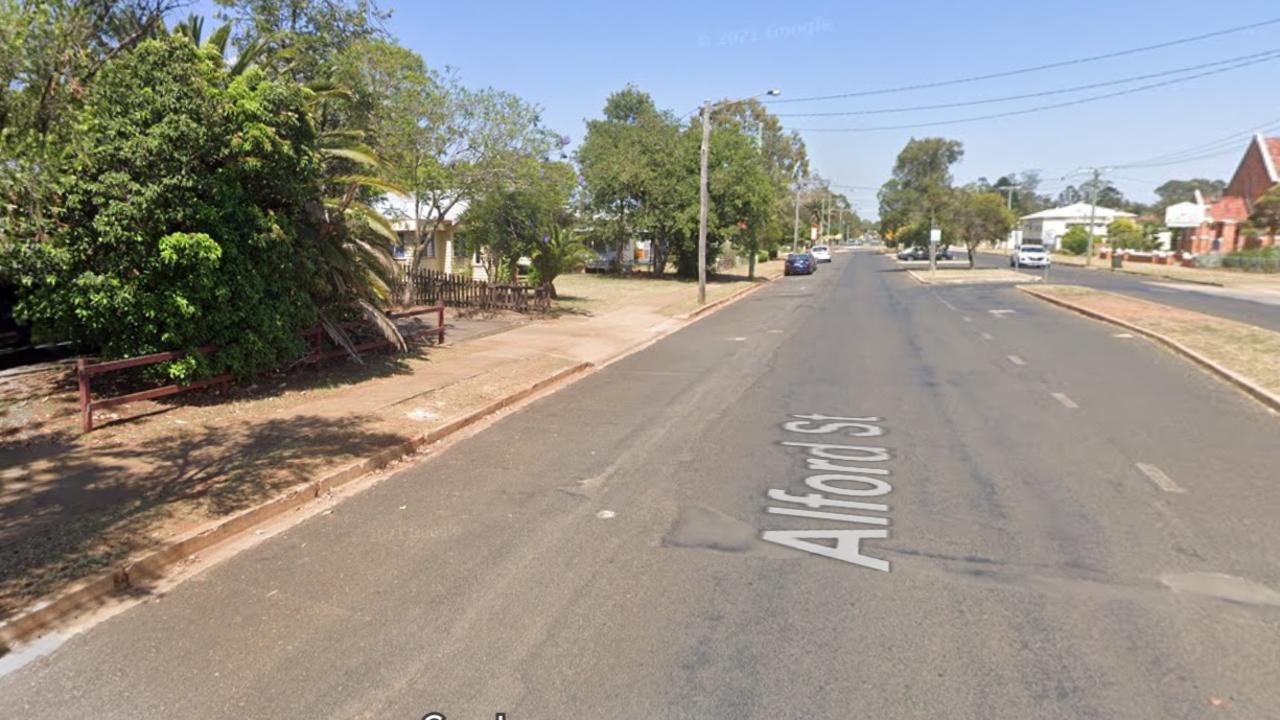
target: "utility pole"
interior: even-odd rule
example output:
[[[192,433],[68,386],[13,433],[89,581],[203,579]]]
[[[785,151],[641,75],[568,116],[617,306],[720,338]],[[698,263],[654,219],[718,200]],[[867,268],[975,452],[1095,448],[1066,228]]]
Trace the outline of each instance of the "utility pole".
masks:
[[[706,247],[709,197],[708,184],[708,167],[712,104],[708,99],[703,105],[701,114],[702,124],[702,134],[700,156],[700,197],[698,251],[698,305],[704,305],[706,301]]]
[[[1098,188],[1101,174],[1101,169],[1097,168],[1092,168],[1093,180],[1091,184],[1090,201],[1090,215],[1086,251],[1086,259],[1085,263],[1086,267],[1091,266],[1093,254],[1093,244],[1095,231],[1096,209],[1096,204]]]
[[[793,243],[790,251],[794,254],[797,250],[799,240],[800,228],[799,222],[800,218],[801,185],[799,175],[800,166],[798,159],[793,174],[795,185],[795,209],[794,224]]]

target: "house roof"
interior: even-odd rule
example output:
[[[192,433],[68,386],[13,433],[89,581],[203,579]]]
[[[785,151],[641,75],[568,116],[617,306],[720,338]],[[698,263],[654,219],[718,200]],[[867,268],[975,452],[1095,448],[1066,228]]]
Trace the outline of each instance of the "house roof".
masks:
[[[1243,222],[1248,219],[1249,213],[1244,198],[1236,196],[1226,196],[1212,202],[1207,209],[1207,215],[1213,222]]]
[[[1280,182],[1280,138],[1263,138],[1259,136],[1263,146],[1263,151],[1264,158],[1267,162],[1268,168],[1271,178],[1275,182]]]
[[[413,229],[414,203],[410,197],[394,194],[387,194],[377,205],[378,209],[391,220],[393,228],[397,231],[407,231]],[[456,226],[469,205],[464,201],[458,201],[444,214],[444,222]],[[428,223],[434,223],[436,215],[431,208],[424,205],[420,210],[419,220]]]
[[[1040,219],[1078,221],[1087,222],[1092,214],[1097,222],[1104,222],[1120,218],[1134,218],[1136,214],[1081,202],[1057,208],[1052,208],[1023,216],[1022,220]]]

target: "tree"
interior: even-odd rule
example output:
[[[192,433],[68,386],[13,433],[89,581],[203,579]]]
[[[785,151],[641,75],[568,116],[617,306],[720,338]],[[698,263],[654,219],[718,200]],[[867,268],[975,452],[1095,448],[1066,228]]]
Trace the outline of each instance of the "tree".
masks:
[[[1280,186],[1272,188],[1262,195],[1255,204],[1248,220],[1249,228],[1259,232],[1264,232],[1274,241],[1280,231]]]
[[[882,234],[896,238],[899,242],[908,228],[930,227],[945,219],[948,204],[952,198],[952,180],[951,167],[964,156],[961,142],[942,138],[911,139],[897,157],[891,178],[879,191]],[[919,232],[905,233],[918,242]],[[927,232],[924,236],[927,243]]]
[[[1084,226],[1078,225],[1074,225],[1069,227],[1067,231],[1062,237],[1060,241],[1061,249],[1068,254],[1077,256],[1085,254],[1087,251],[1089,240],[1089,233]]]
[[[1108,242],[1112,249],[1117,251],[1123,249],[1144,250],[1149,248],[1142,229],[1134,220],[1127,218],[1118,218],[1107,225]]]
[[[568,225],[567,208],[574,177],[572,169],[567,163],[527,159],[519,178],[513,179],[507,186],[490,189],[478,198],[468,209],[462,220],[468,225],[470,240],[486,249],[485,257],[491,278],[504,274],[514,280],[517,273],[517,262],[520,257],[534,253],[542,238],[549,233],[549,228]]]
[[[1214,180],[1202,178],[1195,178],[1188,180],[1169,180],[1157,187],[1154,191],[1158,198],[1157,202],[1151,208],[1156,214],[1162,216],[1165,209],[1171,205],[1182,202],[1194,201],[1195,193],[1198,189],[1205,198],[1219,198],[1226,188],[1226,182],[1222,180]]]
[[[956,209],[953,223],[955,235],[963,244],[967,251],[970,267],[974,267],[974,252],[980,243],[997,241],[1008,235],[1016,222],[1015,216],[1007,209],[1005,199],[996,193],[975,193],[962,191],[956,198],[954,204]]]
[[[70,155],[70,174],[61,221],[46,241],[30,246],[23,265],[21,313],[49,325],[59,335],[116,357],[216,344],[221,350],[207,357],[194,353],[166,368],[174,379],[189,380],[203,372],[233,371],[244,376],[297,356],[303,350],[299,332],[316,321],[314,274],[319,262],[299,236],[310,206],[319,197],[321,168],[304,88],[271,81],[255,70],[229,79],[219,56],[182,38],[160,37],[108,62],[88,94]]]
[[[580,268],[587,259],[590,251],[575,237],[572,231],[558,225],[553,225],[547,233],[536,244],[532,255],[533,281],[538,285],[547,287],[552,298],[558,297],[554,283],[555,279],[563,274]]]

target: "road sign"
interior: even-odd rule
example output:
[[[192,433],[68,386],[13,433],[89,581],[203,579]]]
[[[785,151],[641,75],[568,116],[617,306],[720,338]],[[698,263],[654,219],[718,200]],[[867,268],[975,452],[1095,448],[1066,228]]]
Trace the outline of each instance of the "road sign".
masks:
[[[942,233],[941,229],[931,229],[929,239],[930,243],[935,245],[941,243]]]

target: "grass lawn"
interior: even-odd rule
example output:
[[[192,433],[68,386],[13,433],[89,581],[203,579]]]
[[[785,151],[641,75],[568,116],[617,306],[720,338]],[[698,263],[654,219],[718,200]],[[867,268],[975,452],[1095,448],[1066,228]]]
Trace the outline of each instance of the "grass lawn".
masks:
[[[638,274],[623,276],[604,274],[575,273],[557,278],[555,282],[558,297],[554,304],[554,312],[560,314],[601,315],[628,307],[641,306],[663,314],[675,316],[697,309],[697,284],[695,280],[678,279],[670,275],[659,278]],[[708,277],[707,300],[712,302],[748,286],[745,264],[729,272]],[[761,278],[781,272],[783,262],[778,260],[757,264],[756,277]]]

